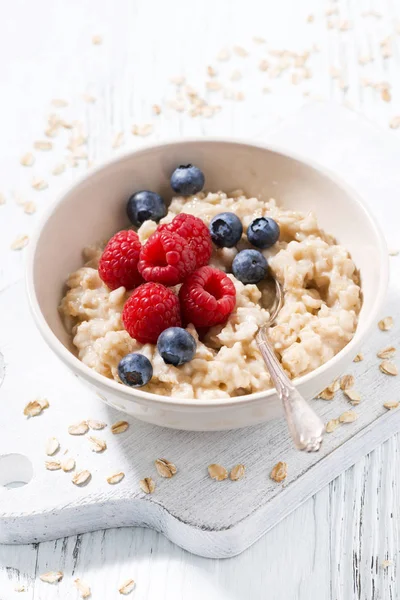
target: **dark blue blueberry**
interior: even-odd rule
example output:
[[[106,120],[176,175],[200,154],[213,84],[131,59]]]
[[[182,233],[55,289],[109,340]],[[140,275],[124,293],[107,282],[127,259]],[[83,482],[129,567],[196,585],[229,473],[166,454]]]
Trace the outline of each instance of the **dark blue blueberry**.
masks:
[[[133,387],[140,387],[145,385],[151,380],[153,373],[153,368],[148,358],[141,354],[135,353],[131,353],[123,357],[119,363],[118,368],[118,373],[121,380],[124,384]]]
[[[179,366],[192,360],[196,352],[196,342],[193,336],[183,328],[177,327],[170,327],[162,332],[159,337],[157,343],[157,349],[166,364],[171,364],[175,366]]]
[[[251,222],[247,230],[247,238],[250,243],[258,248],[264,249],[273,246],[278,241],[280,234],[280,229],[278,224],[274,219],[261,217],[262,218],[257,218]]]
[[[238,216],[230,212],[217,214],[211,221],[209,227],[212,240],[218,247],[232,247],[236,245],[241,238],[243,231],[242,224]]]
[[[203,189],[205,182],[205,177],[201,170],[193,165],[189,164],[187,165],[182,165],[175,169],[170,178],[170,183],[173,190],[180,195],[185,196],[189,196],[198,193]]]
[[[127,205],[127,213],[131,223],[137,227],[140,227],[145,220],[152,220],[157,222],[167,214],[167,209],[164,200],[156,193],[145,190],[144,191],[140,191],[132,195],[129,199]]]
[[[268,266],[267,260],[265,258],[258,250],[246,249],[238,253],[235,257],[232,264],[232,269],[234,276],[244,284],[256,284],[265,278],[267,272]]]

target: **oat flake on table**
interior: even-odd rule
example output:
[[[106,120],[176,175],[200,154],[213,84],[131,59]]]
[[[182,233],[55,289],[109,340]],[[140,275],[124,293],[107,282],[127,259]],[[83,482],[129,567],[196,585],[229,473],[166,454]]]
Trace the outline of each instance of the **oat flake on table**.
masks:
[[[155,490],[155,483],[151,477],[147,477],[141,480],[140,479],[139,485],[143,492],[147,494],[152,494]]]
[[[42,191],[48,188],[48,184],[44,179],[35,177],[34,179],[33,177],[31,184],[32,188],[38,191]]]
[[[74,583],[79,592],[81,598],[85,599],[91,596],[91,589],[87,583],[79,578],[78,578],[74,580]]]
[[[59,470],[61,469],[61,465],[60,461],[56,460],[52,460],[54,461],[45,461],[45,466],[47,470],[52,471]]]
[[[394,322],[393,317],[389,316],[388,316],[379,321],[378,325],[381,330],[384,331],[389,331],[393,326]]]
[[[83,435],[87,433],[89,429],[88,423],[86,421],[82,421],[82,422],[74,424],[68,427],[68,433],[71,435]]]
[[[377,357],[382,359],[386,359],[390,358],[394,356],[396,352],[396,348],[393,346],[389,346],[384,348],[377,353]]]
[[[383,404],[384,408],[391,410],[396,408],[399,406],[399,402],[397,401],[388,401]]]
[[[210,464],[208,467],[208,471],[210,478],[216,481],[222,481],[228,478],[228,473],[226,468],[221,465],[217,464]]]
[[[273,468],[270,474],[270,478],[275,481],[279,483],[286,479],[288,466],[286,462],[280,461]]]
[[[176,474],[177,470],[176,466],[171,462],[164,458],[160,458],[155,460],[155,466],[157,471],[160,476],[166,478],[170,478],[174,476]]]
[[[35,141],[33,145],[36,150],[44,151],[48,151],[52,149],[53,147],[53,143],[47,140],[37,140],[39,141]]]
[[[107,482],[112,485],[114,485],[122,481],[123,478],[124,480],[125,474],[122,472],[117,472],[108,477],[107,478]]]
[[[26,247],[29,242],[29,236],[27,235],[20,235],[12,242],[10,248],[13,250],[20,250]]]
[[[245,474],[245,466],[242,464],[236,464],[232,469],[229,476],[232,481],[237,481],[243,478]]]
[[[30,402],[25,406],[24,411],[23,410],[25,416],[31,417],[38,416],[43,410],[49,406],[47,400],[43,399],[37,399],[35,400]]]
[[[72,471],[75,467],[75,460],[71,457],[61,462],[61,468],[64,472],[68,472]]]
[[[398,375],[398,371],[397,367],[393,362],[386,360],[384,360],[380,365],[379,367],[381,371],[385,374],[392,376],[396,376]]]
[[[92,436],[87,437],[90,447],[90,449],[94,452],[99,453],[104,451],[107,449],[107,445],[105,441],[105,440]]]
[[[47,441],[45,447],[45,451],[48,456],[52,456],[59,450],[60,446],[59,442],[58,441],[55,437],[50,437]]]
[[[78,486],[82,485],[89,481],[91,477],[91,473],[87,470],[83,470],[78,472],[72,477],[72,483]]]
[[[131,593],[135,587],[135,583],[133,579],[127,579],[119,588],[119,593],[123,595],[127,595]]]
[[[33,154],[29,152],[28,152],[24,154],[23,154],[20,159],[20,164],[23,166],[31,166],[34,164],[35,160],[35,158]]]
[[[47,583],[54,583],[58,582],[62,579],[64,575],[63,572],[59,571],[52,571],[39,575],[40,580]]]
[[[90,429],[95,430],[100,430],[104,429],[107,425],[105,422],[94,420],[89,419],[87,422],[88,425]]]
[[[129,423],[125,421],[118,421],[111,426],[111,432],[114,434],[119,434],[125,432],[129,427]]]
[[[339,420],[342,423],[351,423],[355,421],[358,417],[358,415],[353,411],[346,411],[340,415]]]
[[[325,430],[328,433],[332,433],[340,424],[339,419],[333,419],[327,422]]]

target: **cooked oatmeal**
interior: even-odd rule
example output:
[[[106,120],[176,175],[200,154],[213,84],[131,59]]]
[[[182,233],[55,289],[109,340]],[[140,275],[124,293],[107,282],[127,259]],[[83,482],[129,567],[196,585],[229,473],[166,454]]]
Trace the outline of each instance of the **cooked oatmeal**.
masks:
[[[255,338],[258,328],[269,321],[269,313],[263,306],[263,284],[243,284],[229,273],[236,289],[236,305],[226,324],[212,327],[201,342],[193,326],[187,328],[197,341],[197,351],[193,360],[179,367],[166,364],[153,344],[142,344],[131,338],[122,326],[121,313],[129,294],[123,286],[111,292],[99,277],[97,266],[102,250],[100,246],[84,249],[85,265],[69,276],[67,283],[69,290],[62,301],[60,309],[81,361],[101,374],[118,381],[118,362],[128,353],[139,352],[145,355],[153,364],[153,379],[142,390],[176,397],[209,399],[243,395],[271,388],[271,379],[258,350]],[[361,304],[359,280],[355,265],[346,249],[319,228],[315,215],[286,210],[277,206],[275,200],[263,201],[256,198],[248,198],[240,190],[230,193],[201,193],[187,198],[175,197],[170,204],[167,216],[160,223],[168,223],[181,211],[201,218],[208,225],[214,216],[224,211],[235,212],[242,221],[244,232],[255,217],[270,216],[280,225],[280,239],[274,246],[262,251],[268,261],[270,270],[283,286],[284,302],[274,327],[270,328],[270,337],[283,366],[291,378],[306,374],[329,360],[351,340],[355,332]],[[244,235],[236,248],[214,248],[210,264],[225,271],[230,272],[233,259],[238,251],[250,247]],[[155,221],[146,221],[137,231],[143,244],[157,228]]]

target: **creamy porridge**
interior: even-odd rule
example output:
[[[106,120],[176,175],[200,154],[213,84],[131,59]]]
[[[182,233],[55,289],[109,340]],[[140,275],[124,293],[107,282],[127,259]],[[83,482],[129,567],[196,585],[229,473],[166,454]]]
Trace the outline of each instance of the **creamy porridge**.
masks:
[[[73,339],[79,359],[102,375],[119,381],[118,363],[127,353],[140,352],[152,362],[153,378],[142,389],[148,392],[187,398],[225,398],[257,392],[271,387],[271,379],[258,350],[255,338],[258,328],[268,321],[269,313],[263,306],[263,284],[243,284],[230,273],[233,259],[239,250],[251,247],[244,234],[235,248],[213,248],[210,264],[228,273],[236,289],[236,305],[225,324],[212,327],[200,342],[194,326],[187,327],[198,343],[194,359],[178,367],[164,363],[154,344],[141,344],[131,337],[122,325],[121,315],[124,304],[131,294],[121,287],[112,291],[101,281],[97,268],[102,251],[101,246],[84,249],[86,264],[68,277],[67,284],[69,289],[61,303],[60,310]],[[208,225],[214,216],[225,211],[233,212],[242,220],[244,233],[255,217],[272,217],[280,226],[280,239],[275,245],[261,252],[268,259],[269,269],[282,285],[284,293],[284,303],[274,327],[270,328],[270,337],[283,366],[291,378],[306,374],[329,360],[351,340],[355,332],[361,304],[359,280],[355,265],[346,249],[319,228],[315,215],[299,213],[279,207],[275,200],[261,201],[256,198],[248,198],[239,190],[232,193],[199,193],[194,196],[173,198],[166,215],[159,223],[169,223],[180,212],[198,216]],[[157,228],[157,223],[147,220],[137,229],[140,240],[143,244]]]

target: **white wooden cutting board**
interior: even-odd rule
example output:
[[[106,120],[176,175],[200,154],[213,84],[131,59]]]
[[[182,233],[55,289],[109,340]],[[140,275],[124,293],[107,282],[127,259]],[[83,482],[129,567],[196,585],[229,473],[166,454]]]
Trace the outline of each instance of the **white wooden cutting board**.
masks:
[[[110,527],[137,525],[154,528],[185,549],[207,557],[229,557],[241,552],[307,498],[400,428],[400,409],[389,412],[382,407],[385,401],[400,399],[400,378],[386,376],[379,371],[376,352],[384,346],[398,343],[400,312],[400,257],[392,257],[392,278],[386,306],[382,316],[393,315],[396,326],[389,332],[374,330],[364,349],[365,361],[351,364],[347,372],[355,375],[362,402],[355,409],[359,416],[355,423],[344,425],[326,437],[320,453],[308,455],[294,451],[283,420],[237,431],[205,433],[182,432],[159,428],[128,418],[131,426],[124,434],[112,435],[109,425],[125,416],[105,405],[68,372],[42,341],[33,324],[26,301],[23,281],[18,281],[0,294],[0,405],[1,412],[0,465],[0,491],[0,543],[29,543]],[[309,156],[339,173],[365,197],[386,231],[389,245],[398,245],[400,173],[398,167],[399,145],[390,134],[382,132],[348,111],[327,106],[315,105],[304,110],[274,132],[264,133],[263,138]],[[55,458],[63,458],[65,450],[76,459],[77,469],[89,469],[93,478],[84,488],[75,487],[71,481],[72,473],[45,470],[45,441],[52,435],[60,441],[61,449]],[[101,454],[92,453],[86,436],[68,435],[68,425],[86,419],[104,420],[109,427],[93,434],[107,441],[107,450]],[[207,475],[207,464],[217,462],[229,468],[240,462],[246,465],[246,477],[238,482],[214,482]],[[314,400],[314,407],[326,422],[352,407],[339,391],[333,401]],[[166,457],[178,466],[178,474],[169,480],[158,477],[153,464],[156,457]],[[50,405],[40,416],[28,419],[22,414],[25,404],[39,396],[48,398]],[[270,469],[281,459],[289,464],[288,476],[283,485],[269,479]],[[148,497],[140,489],[138,480],[151,475],[156,483],[155,493]],[[127,474],[122,482],[112,487],[105,479],[116,470]],[[31,469],[33,476],[27,485],[12,488],[13,482],[27,482]]]

